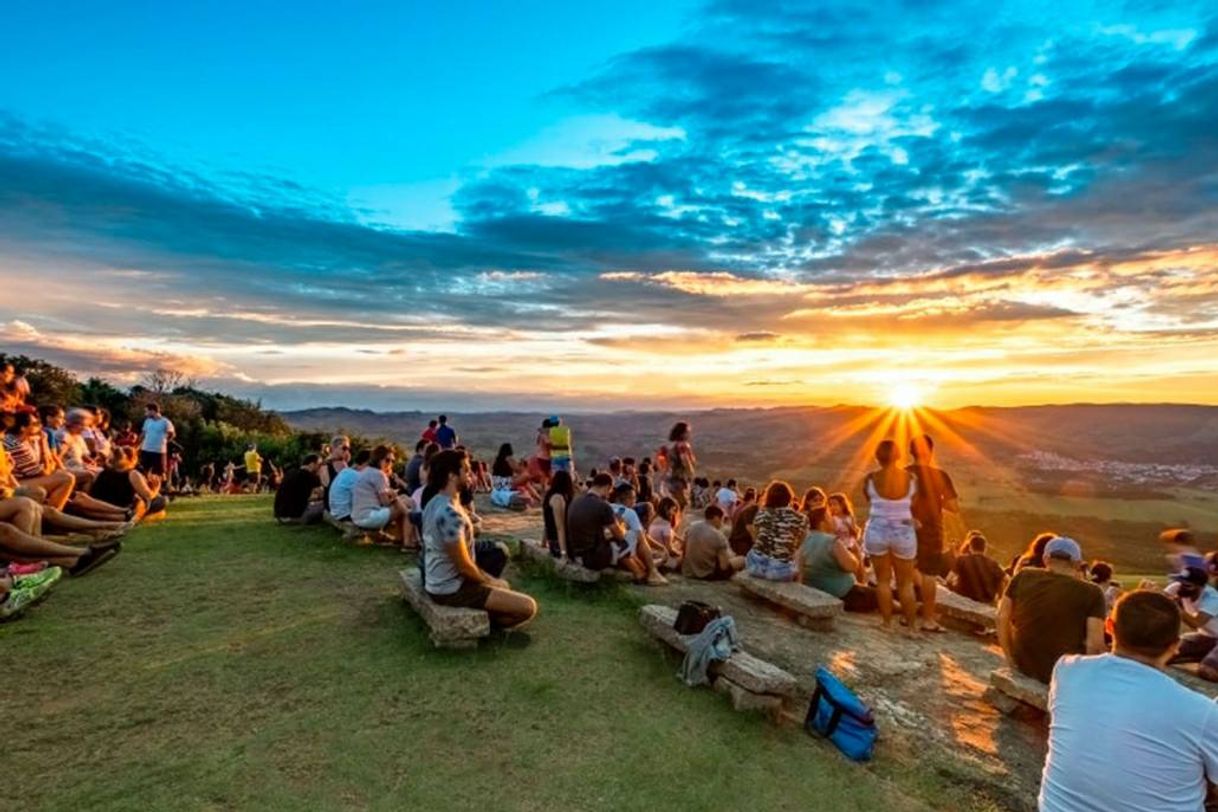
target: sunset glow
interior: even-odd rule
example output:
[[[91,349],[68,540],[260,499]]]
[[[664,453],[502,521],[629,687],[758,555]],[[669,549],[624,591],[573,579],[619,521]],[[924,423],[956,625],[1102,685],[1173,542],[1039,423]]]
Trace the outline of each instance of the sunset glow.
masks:
[[[129,385],[149,367],[174,367],[208,385],[284,408],[319,406],[557,410],[859,404],[900,409],[1077,402],[1218,402],[1218,211],[1214,195],[1218,38],[1199,4],[1119,7],[1056,6],[1051,26],[1036,5],[1016,5],[962,42],[952,15],[913,3],[897,20],[880,8],[821,2],[812,17],[788,8],[682,0],[663,7],[588,6],[559,15],[507,3],[460,21],[425,7],[366,26],[357,17],[299,21],[299,36],[281,37],[276,14],[253,14],[242,26],[263,51],[177,39],[120,2],[104,40],[83,20],[28,3],[14,13],[0,68],[30,80],[0,87],[0,313],[6,348]],[[315,41],[370,61],[331,59],[302,44]],[[208,64],[206,92],[192,84],[197,64]],[[203,14],[225,29],[223,2]],[[297,66],[268,77],[266,65]],[[466,66],[463,47],[481,55]]]

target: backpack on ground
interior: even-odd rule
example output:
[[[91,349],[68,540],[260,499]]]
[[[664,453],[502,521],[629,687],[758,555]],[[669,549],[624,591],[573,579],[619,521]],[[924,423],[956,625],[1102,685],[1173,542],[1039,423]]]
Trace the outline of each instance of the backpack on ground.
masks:
[[[693,635],[700,634],[710,622],[720,617],[722,613],[719,608],[699,601],[687,600],[680,605],[674,625],[674,630],[683,635]]]
[[[809,733],[815,733],[832,741],[843,754],[855,761],[870,761],[878,734],[871,709],[825,667],[820,666],[815,671],[816,685],[804,726]]]

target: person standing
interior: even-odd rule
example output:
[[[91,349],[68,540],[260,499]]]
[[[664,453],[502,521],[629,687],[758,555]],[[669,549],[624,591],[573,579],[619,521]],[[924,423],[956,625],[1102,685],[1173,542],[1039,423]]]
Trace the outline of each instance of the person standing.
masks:
[[[425,444],[436,442],[436,436],[438,425],[439,425],[438,420],[433,419],[428,422],[428,426],[421,434],[420,438]]]
[[[448,425],[448,418],[445,414],[438,417],[438,426],[435,433],[435,441],[439,446],[441,450],[453,450],[457,445],[459,440],[457,433],[452,427]]]
[[[917,608],[914,589],[915,565],[917,554],[917,541],[911,509],[911,504],[918,487],[918,480],[908,471],[899,467],[900,453],[895,441],[885,439],[878,444],[875,455],[879,468],[866,476],[862,489],[870,505],[869,516],[863,534],[864,551],[870,556],[875,571],[878,602],[884,630],[890,630],[893,609],[892,584],[894,574],[908,635],[917,637]]]
[[[140,466],[145,472],[164,477],[167,472],[167,463],[168,443],[175,437],[175,430],[171,421],[162,415],[159,404],[155,402],[149,402],[145,408],[146,416],[138,440]]]
[[[681,421],[674,425],[670,432],[669,439],[671,445],[668,451],[668,495],[675,499],[682,511],[689,507],[691,499],[691,485],[695,477],[696,457],[692,448],[692,430],[689,422]]]
[[[574,476],[572,429],[557,416],[551,416],[549,432],[551,467],[552,472],[566,471]]]
[[[959,513],[958,495],[951,477],[935,465],[933,438],[928,434],[910,440],[909,449],[913,462],[905,469],[916,478],[917,486],[911,505],[911,510],[915,523],[917,546],[916,568],[918,572],[922,603],[922,631],[939,632],[944,631],[936,619],[936,595],[939,577],[947,577],[951,571],[951,556],[945,551],[943,512]]]
[[[1179,683],[1164,672],[1179,644],[1180,613],[1169,597],[1150,590],[1138,590],[1119,598],[1113,613],[1114,653],[1094,656],[1068,655],[1061,658],[1053,669],[1049,694],[1050,732],[1039,797],[1040,812],[1200,812],[1206,804],[1207,781],[1218,779],[1218,704]]]

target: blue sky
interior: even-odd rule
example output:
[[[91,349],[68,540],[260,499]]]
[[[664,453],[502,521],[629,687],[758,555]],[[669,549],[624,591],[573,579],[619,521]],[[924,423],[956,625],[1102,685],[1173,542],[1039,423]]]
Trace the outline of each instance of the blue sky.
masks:
[[[10,294],[0,305],[10,347],[125,381],[154,365],[176,365],[207,382],[287,407],[335,403],[403,408],[458,401],[478,408],[877,402],[896,379],[941,405],[1112,400],[1218,400],[1211,362],[1218,340],[1218,9],[1207,3],[768,3],[715,0],[695,3],[301,4],[25,4],[10,11],[0,41],[0,83],[0,273]]]

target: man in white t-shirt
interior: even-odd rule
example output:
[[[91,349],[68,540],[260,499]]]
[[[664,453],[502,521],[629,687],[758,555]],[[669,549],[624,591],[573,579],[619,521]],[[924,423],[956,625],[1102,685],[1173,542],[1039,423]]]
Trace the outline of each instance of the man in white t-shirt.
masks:
[[[1163,672],[1178,647],[1180,613],[1170,597],[1152,590],[1138,590],[1124,595],[1113,610],[1115,653],[1089,656],[1071,655],[1061,657],[1054,668],[1049,697],[1050,726],[1049,747],[1042,778],[1039,802],[1040,812],[1202,812],[1209,781],[1218,778],[1218,704],[1179,683]]]
[[[390,487],[389,479],[396,458],[392,449],[388,446],[380,445],[373,449],[368,466],[359,473],[352,490],[351,519],[357,527],[367,530],[386,530],[399,544],[406,545],[413,537],[413,527],[408,520],[410,505]]]
[[[1188,567],[1171,577],[1171,582],[1164,593],[1179,603],[1183,623],[1195,631],[1182,636],[1179,651],[1172,662],[1199,662],[1198,675],[1210,681],[1218,681],[1218,591],[1209,584],[1208,574],[1204,568]]]
[[[738,493],[736,480],[734,479],[728,479],[724,486],[718,490],[715,498],[718,505],[723,511],[725,517],[731,517],[734,513],[736,505],[740,498],[740,494]]]
[[[167,471],[168,443],[175,437],[175,430],[172,422],[161,414],[159,404],[151,402],[145,406],[146,416],[139,436],[139,463],[144,472],[163,477]]]
[[[337,521],[349,521],[352,515],[355,486],[360,474],[367,468],[370,457],[370,450],[364,449],[356,454],[352,465],[342,468],[335,477],[330,484],[329,497],[329,511],[332,518]]]
[[[612,493],[610,505],[614,515],[625,527],[624,547],[616,551],[616,565],[629,571],[640,581],[644,581],[650,585],[664,585],[668,581],[656,569],[646,533],[635,507],[637,496],[635,490],[631,484],[623,482],[615,487]]]

